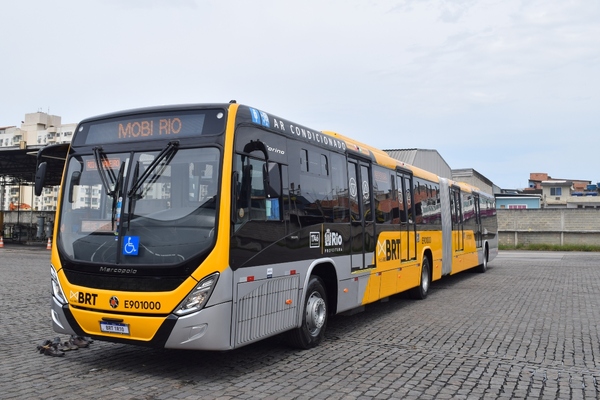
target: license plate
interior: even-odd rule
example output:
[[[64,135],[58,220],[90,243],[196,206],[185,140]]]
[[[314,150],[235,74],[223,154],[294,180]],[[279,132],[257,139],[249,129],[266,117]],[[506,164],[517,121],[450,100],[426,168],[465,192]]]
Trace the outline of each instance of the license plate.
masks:
[[[100,328],[102,332],[107,333],[113,333],[120,334],[129,335],[129,325],[120,323],[113,322],[109,322],[101,321],[100,324]]]

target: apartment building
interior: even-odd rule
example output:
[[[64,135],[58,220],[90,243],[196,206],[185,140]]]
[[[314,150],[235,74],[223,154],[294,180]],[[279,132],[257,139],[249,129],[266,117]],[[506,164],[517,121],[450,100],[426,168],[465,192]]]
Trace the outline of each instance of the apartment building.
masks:
[[[39,111],[38,112],[26,114],[19,127],[15,126],[0,127],[0,147],[25,149],[29,146],[40,146],[66,142],[70,142],[77,123],[62,124],[60,116],[52,115]],[[45,188],[41,197],[34,196],[33,187],[27,182],[22,182],[4,176],[0,188],[0,210],[13,211],[18,209],[27,210],[52,211],[56,209],[56,203],[58,195],[58,187]]]
[[[529,187],[522,192],[526,194],[538,193],[541,196],[543,208],[600,208],[600,191],[598,185],[594,184],[589,180],[573,179],[563,179],[553,178],[546,173],[530,173],[529,183]]]

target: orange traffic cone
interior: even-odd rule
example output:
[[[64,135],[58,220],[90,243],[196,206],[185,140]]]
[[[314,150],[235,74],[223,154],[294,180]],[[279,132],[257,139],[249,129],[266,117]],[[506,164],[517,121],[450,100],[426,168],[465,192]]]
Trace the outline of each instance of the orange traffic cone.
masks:
[[[0,248],[3,248],[4,247],[3,236],[0,235]]]
[[[49,239],[48,237],[47,245],[46,249],[49,250],[51,250],[52,246],[50,237]]]

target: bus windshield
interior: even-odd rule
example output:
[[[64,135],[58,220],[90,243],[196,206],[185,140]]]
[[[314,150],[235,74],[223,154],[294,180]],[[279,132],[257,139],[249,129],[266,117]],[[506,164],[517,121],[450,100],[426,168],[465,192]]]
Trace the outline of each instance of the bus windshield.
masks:
[[[68,161],[59,222],[58,245],[60,251],[71,260],[101,263],[146,265],[167,264],[178,264],[210,248],[215,237],[220,151],[213,147],[188,149],[180,149],[177,142],[170,142],[165,148],[152,151],[106,153],[99,147],[94,148],[91,154],[72,154]]]

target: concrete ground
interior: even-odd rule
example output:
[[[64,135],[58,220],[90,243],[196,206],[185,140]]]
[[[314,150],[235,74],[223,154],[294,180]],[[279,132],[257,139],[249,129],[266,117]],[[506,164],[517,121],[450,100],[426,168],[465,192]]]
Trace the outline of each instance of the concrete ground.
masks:
[[[485,274],[463,273],[434,283],[429,297],[424,301],[415,301],[399,296],[366,307],[365,312],[350,316],[337,316],[330,319],[326,341],[320,347],[307,351],[290,350],[280,338],[273,338],[230,352],[192,352],[153,349],[94,341],[89,348],[67,352],[63,358],[40,355],[35,348],[41,341],[58,336],[51,330],[50,311],[49,251],[43,246],[6,246],[0,249],[0,399],[113,399],[124,400],[177,399],[386,399],[470,399],[489,398],[584,399],[600,397],[598,382],[600,375],[600,253],[501,252]]]

